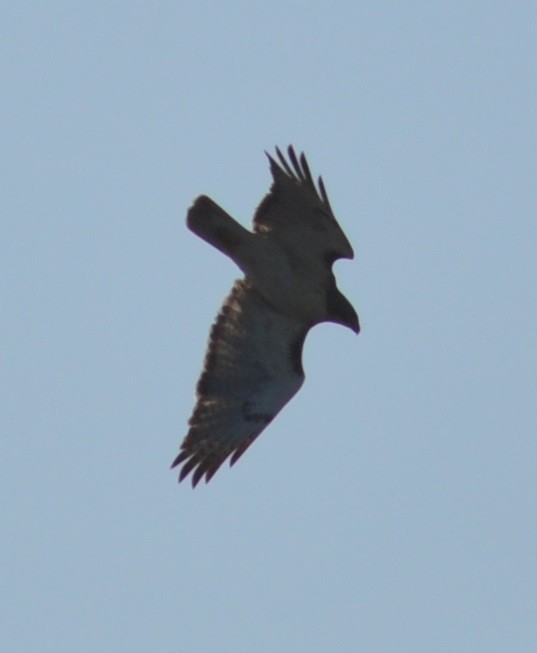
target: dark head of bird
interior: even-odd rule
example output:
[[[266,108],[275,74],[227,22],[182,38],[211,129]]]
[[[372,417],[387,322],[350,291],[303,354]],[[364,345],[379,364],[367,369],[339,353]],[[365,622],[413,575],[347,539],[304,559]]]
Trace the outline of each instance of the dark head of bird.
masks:
[[[357,335],[360,331],[359,318],[353,306],[334,284],[327,294],[328,320],[347,327],[354,331]]]

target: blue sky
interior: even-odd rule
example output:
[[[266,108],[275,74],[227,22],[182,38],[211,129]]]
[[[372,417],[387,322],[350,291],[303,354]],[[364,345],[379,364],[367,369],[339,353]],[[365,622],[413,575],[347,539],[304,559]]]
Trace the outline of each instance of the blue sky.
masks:
[[[2,280],[1,347],[1,550],[0,643],[4,651],[327,651],[474,652],[534,651],[536,642],[537,350],[536,310],[537,8],[531,3],[173,2],[8,3],[1,10],[3,100],[0,107],[3,212],[0,263]],[[210,325],[239,270],[187,230],[183,219],[195,196],[206,192],[246,225],[271,181],[264,151],[290,144],[306,152],[313,173],[323,175],[334,211],[356,251],[356,259],[335,264],[340,287],[358,309],[364,331],[358,336],[333,324],[315,327],[305,344],[306,385],[232,470],[226,467],[194,492],[168,469],[186,429]]]

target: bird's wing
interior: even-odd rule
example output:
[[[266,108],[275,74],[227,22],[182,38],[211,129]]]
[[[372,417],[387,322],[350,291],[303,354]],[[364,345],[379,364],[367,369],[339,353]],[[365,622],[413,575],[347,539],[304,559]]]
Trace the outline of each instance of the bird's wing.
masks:
[[[253,220],[254,230],[259,233],[269,235],[278,241],[288,252],[310,258],[317,258],[331,266],[337,258],[353,258],[354,254],[351,245],[341,229],[332,211],[322,179],[320,176],[317,189],[304,154],[297,157],[293,148],[289,145],[288,152],[290,164],[277,147],[276,152],[279,162],[267,153],[270,163],[271,172],[274,180],[270,190],[259,206]]]
[[[225,302],[212,328],[203,371],[197,386],[197,402],[189,423],[190,429],[181,446],[181,450],[171,467],[182,464],[179,482],[193,470],[192,483],[194,487],[205,474],[206,483],[231,454],[231,466],[299,389],[304,379],[301,358],[303,344],[308,327],[277,312],[246,281],[237,281]]]

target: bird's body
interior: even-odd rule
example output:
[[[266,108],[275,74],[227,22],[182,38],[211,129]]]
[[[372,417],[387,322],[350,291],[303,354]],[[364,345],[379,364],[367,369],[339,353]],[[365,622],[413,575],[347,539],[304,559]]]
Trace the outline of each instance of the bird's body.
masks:
[[[316,260],[309,257],[307,251],[301,256],[295,255],[269,234],[252,233],[240,225],[208,197],[200,196],[188,212],[187,224],[192,231],[233,259],[249,281],[269,303],[282,313],[300,320],[315,323],[322,321],[326,317],[327,310],[324,299],[327,280],[332,276],[332,272]]]
[[[331,265],[338,258],[353,258],[353,250],[333,215],[321,177],[318,194],[303,153],[299,161],[290,146],[288,150],[293,170],[277,148],[280,165],[268,154],[274,181],[270,192],[263,200],[254,217],[254,232],[248,231],[208,197],[200,195],[188,212],[187,225],[192,231],[235,261],[245,275],[244,280],[237,282],[224,304],[211,332],[203,372],[197,386],[198,400],[190,421],[190,429],[172,466],[183,463],[179,481],[194,469],[192,480],[194,487],[204,475],[207,482],[229,455],[233,464],[265,427],[301,387],[304,377],[301,360],[303,342],[309,329],[320,322],[331,321],[347,326],[358,333],[359,322],[353,307],[337,288]]]

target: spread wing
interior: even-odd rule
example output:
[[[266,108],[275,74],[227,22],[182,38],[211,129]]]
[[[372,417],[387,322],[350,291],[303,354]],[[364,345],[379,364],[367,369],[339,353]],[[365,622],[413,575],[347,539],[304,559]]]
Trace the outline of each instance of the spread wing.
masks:
[[[338,258],[353,258],[354,254],[350,244],[340,227],[332,211],[322,178],[318,179],[318,190],[315,184],[304,154],[298,159],[293,148],[289,145],[288,152],[290,165],[278,148],[275,150],[280,163],[267,153],[274,181],[269,192],[260,204],[254,217],[253,223],[255,232],[269,235],[277,240],[288,252],[310,258],[316,257],[330,266]]]
[[[192,483],[194,487],[205,474],[206,483],[230,455],[232,466],[253,441],[300,388],[304,379],[301,358],[303,343],[308,329],[303,324],[290,319],[277,312],[246,281],[237,281],[224,304],[211,332],[203,371],[197,386],[197,402],[189,423],[190,429],[181,446],[181,451],[171,467],[184,463],[179,476],[179,482],[193,470]]]

